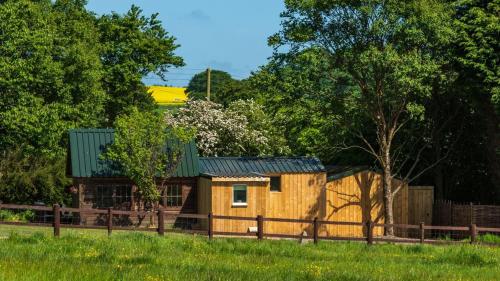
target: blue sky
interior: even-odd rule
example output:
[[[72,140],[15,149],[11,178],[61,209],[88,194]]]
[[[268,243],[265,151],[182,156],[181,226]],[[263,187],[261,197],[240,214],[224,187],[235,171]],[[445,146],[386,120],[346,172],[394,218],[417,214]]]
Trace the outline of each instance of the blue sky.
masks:
[[[158,12],[165,28],[169,33],[177,38],[177,43],[182,46],[175,52],[185,59],[186,66],[182,69],[174,69],[168,77],[168,85],[182,86],[187,85],[189,78],[194,74],[209,67],[226,71],[238,79],[246,78],[251,71],[266,63],[267,59],[272,53],[272,49],[267,46],[267,37],[278,31],[280,22],[279,14],[284,8],[283,0],[122,0],[89,0],[87,8],[99,14],[114,12],[125,13],[133,3],[142,8],[146,15]],[[149,84],[166,84],[160,80],[148,78],[145,82]]]

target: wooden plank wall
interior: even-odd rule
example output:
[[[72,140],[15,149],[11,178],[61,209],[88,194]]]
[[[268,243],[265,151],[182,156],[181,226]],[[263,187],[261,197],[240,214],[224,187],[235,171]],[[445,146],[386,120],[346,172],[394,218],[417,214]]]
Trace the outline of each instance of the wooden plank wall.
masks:
[[[380,174],[369,171],[364,171],[356,174],[326,183],[326,173],[308,174],[281,174],[281,192],[270,192],[269,182],[263,182],[241,181],[237,182],[233,181],[224,182],[219,179],[200,179],[198,186],[199,190],[198,205],[200,213],[206,214],[210,211],[206,204],[209,196],[213,200],[209,204],[213,213],[218,215],[255,217],[261,215],[271,218],[313,219],[317,217],[321,220],[338,221],[365,222],[369,219],[380,223],[384,223],[383,195]],[[301,234],[305,231],[308,236],[312,235],[312,225],[299,223],[264,222],[264,233],[283,234]],[[406,184],[395,197],[394,208],[395,223],[404,224],[408,223],[408,189]],[[323,225],[320,229],[320,235],[359,237],[363,236],[364,226],[330,226]],[[257,226],[254,221],[214,220],[214,231],[247,232],[250,226]],[[248,207],[232,207],[232,186],[236,183],[243,183],[248,185]],[[375,227],[375,235],[383,235],[383,227]],[[395,187],[401,181],[395,180]]]
[[[423,222],[427,225],[432,225],[433,212],[434,192],[434,186],[410,186],[408,192],[408,224],[419,224]]]
[[[393,207],[394,223],[397,224],[408,224],[408,195],[409,197],[408,189],[408,185],[404,184],[402,188],[399,191],[394,197]],[[395,235],[402,237],[407,237],[408,231],[403,229],[395,228]],[[394,190],[404,182],[394,179],[392,184]]]
[[[304,173],[300,174],[281,174],[281,192],[271,192],[269,188],[266,189],[269,199],[267,200],[266,217],[304,219],[312,220],[316,217],[322,220],[325,216],[326,211],[324,186],[326,182],[326,173],[311,173],[309,174]],[[281,234],[302,234],[306,232],[308,236],[312,236],[312,224],[275,222],[265,222],[264,227],[266,233]]]
[[[384,220],[383,213],[383,194],[381,188],[381,175],[368,171],[364,171],[343,178],[328,182],[326,186],[326,206],[327,204],[326,220],[333,221],[364,222],[369,219],[382,224]],[[326,227],[324,234],[332,236],[341,236],[358,237],[363,236],[364,228],[360,226],[346,226],[330,225]],[[378,227],[374,229],[374,235],[380,235],[383,230]]]
[[[255,217],[258,215],[266,215],[266,202],[268,197],[269,185],[268,181],[253,182],[245,181],[240,181],[236,182],[232,181],[225,182],[219,181],[212,181],[212,197],[211,208],[214,215],[238,216],[247,217]],[[214,231],[235,232],[247,232],[249,227],[255,227],[257,226],[255,221],[248,221],[226,220],[215,219],[213,225]],[[247,199],[248,205],[244,207],[240,206],[232,206],[232,186],[235,184],[247,184]]]
[[[369,219],[377,223],[385,223],[383,201],[382,176],[378,173],[370,171],[363,171],[353,175],[332,181],[328,182],[326,186],[326,220],[332,221],[365,222]],[[406,224],[407,220],[408,206],[407,202],[408,198],[408,192],[407,185],[404,185],[394,198],[394,219],[395,223]],[[348,226],[328,225],[324,231],[326,235],[354,237],[362,237],[365,232],[364,227],[358,226]],[[383,227],[374,227],[374,236],[383,235]],[[395,179],[393,183],[394,187],[399,186],[402,182]]]
[[[207,178],[200,177],[198,181],[198,192],[197,201],[198,213],[201,214],[208,215],[208,214],[211,210],[211,201],[212,203],[211,197],[212,199],[211,192],[211,180]],[[200,219],[199,224],[202,229],[207,229],[208,225],[208,221]]]

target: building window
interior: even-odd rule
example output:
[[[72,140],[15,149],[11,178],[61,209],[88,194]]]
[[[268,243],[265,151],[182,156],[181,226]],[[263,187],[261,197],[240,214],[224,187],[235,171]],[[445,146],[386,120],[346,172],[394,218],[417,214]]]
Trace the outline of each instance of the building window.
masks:
[[[97,186],[96,189],[96,201],[95,199],[96,208],[108,208],[113,207],[113,200],[112,196],[113,194],[113,190],[112,186]]]
[[[164,192],[163,205],[166,207],[182,207],[182,186],[179,184],[174,184],[172,185],[168,185],[165,190]]]
[[[115,207],[123,207],[123,204],[127,204],[131,202],[131,186],[123,185],[102,185],[100,186],[96,186],[95,203],[95,207],[101,209]]]
[[[121,206],[124,204],[130,203],[131,201],[131,186],[128,186],[124,185],[122,186],[115,186],[114,201],[114,205],[117,206]]]
[[[270,178],[270,191],[275,192],[281,192],[281,177],[279,176],[275,176]]]
[[[247,206],[247,185],[233,185],[233,206]]]

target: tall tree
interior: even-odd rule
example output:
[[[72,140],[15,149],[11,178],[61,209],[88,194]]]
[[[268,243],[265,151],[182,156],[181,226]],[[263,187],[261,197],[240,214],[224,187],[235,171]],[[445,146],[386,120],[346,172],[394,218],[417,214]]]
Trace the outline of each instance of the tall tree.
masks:
[[[398,162],[399,150],[396,140],[401,129],[413,118],[419,118],[424,112],[423,102],[431,95],[432,81],[439,73],[441,61],[432,55],[435,47],[450,40],[449,14],[444,5],[437,1],[304,1],[286,1],[286,10],[282,14],[282,31],[270,38],[270,42],[278,50],[283,46],[288,46],[289,53],[299,52],[312,46],[320,48],[331,61],[334,69],[347,72],[357,88],[351,94],[360,113],[364,113],[374,126],[375,141],[372,141],[360,132],[356,133],[366,145],[359,147],[374,157],[383,170],[384,203],[386,222],[393,223],[393,198],[401,187],[393,185],[393,178],[401,166],[406,166],[405,161]],[[393,227],[388,227],[385,234],[393,235]],[[426,144],[420,139],[420,143],[424,149]],[[410,171],[415,166],[410,165]]]
[[[455,16],[454,27],[458,36],[456,44],[456,56],[459,63],[462,84],[461,88],[469,94],[469,98],[474,101],[474,110],[482,115],[485,135],[485,149],[487,153],[487,166],[488,176],[491,180],[494,187],[494,193],[486,196],[496,195],[496,199],[500,201],[500,81],[500,0],[487,1],[475,0],[460,0],[454,2],[455,8]]]
[[[287,154],[289,150],[283,137],[276,129],[272,123],[270,118],[264,113],[262,106],[251,100],[245,101],[237,101],[230,104],[228,108],[225,108],[220,104],[208,101],[198,100],[193,101],[189,101],[186,106],[182,108],[176,113],[167,112],[165,116],[166,123],[175,128],[194,126],[196,129],[196,139],[199,152],[204,156],[259,156],[282,155]]]
[[[226,107],[232,102],[241,99],[246,99],[243,82],[232,78],[230,74],[224,71],[218,70],[211,70],[211,96],[210,98],[213,102],[221,104]],[[207,89],[208,75],[206,70],[193,76],[188,84],[187,91],[190,99],[195,100],[207,100]]]
[[[182,58],[178,56],[173,52],[180,46],[175,43],[175,38],[167,33],[156,13],[149,17],[143,16],[140,7],[134,6],[124,15],[114,14],[102,16],[97,23],[100,33],[100,42],[104,48],[101,56],[104,69],[103,85],[105,90],[109,95],[106,105],[107,124],[112,124],[117,115],[125,111],[129,107],[135,106],[142,110],[151,110],[155,108],[154,101],[142,81],[143,76],[153,73],[163,78],[169,68],[184,65]]]
[[[22,0],[20,1],[6,1],[0,4],[0,84],[0,149],[5,149],[25,142],[24,149],[29,153],[36,153],[50,157],[63,156],[64,151],[67,128],[82,126],[90,127],[98,125],[103,111],[104,92],[100,84],[101,74],[100,55],[93,15],[86,11],[82,1],[34,1]]]
[[[190,141],[193,136],[192,131],[183,127],[169,128],[160,113],[152,112],[143,112],[134,107],[131,109],[130,113],[121,115],[117,118],[114,124],[115,130],[115,139],[113,144],[106,153],[105,157],[116,162],[121,168],[126,176],[132,180],[138,188],[137,192],[138,198],[148,204],[154,206],[160,196],[160,191],[157,186],[157,182],[163,182],[167,179],[174,173],[183,153],[181,144]],[[170,144],[168,148],[166,146],[168,141]]]

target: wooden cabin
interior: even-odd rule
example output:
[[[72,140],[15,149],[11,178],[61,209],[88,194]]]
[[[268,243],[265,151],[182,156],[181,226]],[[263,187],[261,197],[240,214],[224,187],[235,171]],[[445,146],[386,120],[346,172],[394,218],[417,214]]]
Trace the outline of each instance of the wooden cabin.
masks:
[[[198,201],[199,213],[204,214],[211,212],[215,215],[240,216],[255,217],[259,215],[276,218],[313,219],[315,217],[323,217],[325,208],[324,189],[326,178],[325,168],[317,158],[311,157],[270,157],[266,158],[244,157],[207,157],[200,159],[200,170],[201,174],[198,184]],[[231,232],[246,232],[255,230],[255,222],[245,221],[214,220],[214,231]],[[302,233],[305,229],[309,229],[311,225],[303,224],[272,222],[265,222],[266,233]]]
[[[108,160],[103,159],[102,155],[108,146],[112,144],[114,139],[114,129],[76,129],[69,132],[69,147],[67,173],[73,180],[73,208],[89,208],[104,209],[111,208],[119,210],[138,210],[140,205],[135,196],[136,187],[132,181],[124,176],[117,165]],[[199,175],[198,153],[195,143],[192,142],[184,145],[182,158],[177,167],[172,177],[168,179],[161,193],[159,205],[172,213],[196,213],[197,179]],[[81,223],[101,223],[98,215],[87,216],[81,215]],[[139,222],[132,217],[130,225]],[[141,221],[149,221],[142,218]]]
[[[211,212],[216,215],[255,217],[259,215],[272,218],[315,219],[333,221],[356,222],[365,222],[369,219],[375,222],[384,223],[382,183],[381,173],[362,167],[336,169],[327,175],[325,168],[317,158],[309,157],[286,157],[262,158],[240,157],[215,157],[213,158],[200,158],[200,169],[201,175],[198,185],[198,201],[199,213],[204,214]],[[301,223],[264,222],[265,233],[280,234],[312,235],[312,225]],[[396,178],[393,185],[402,187],[395,198],[394,209],[395,223],[407,224],[408,203],[408,186]],[[320,235],[356,237],[361,237],[366,232],[363,226],[322,225],[320,229]],[[244,232],[255,231],[256,221],[214,220],[214,231],[229,232]],[[383,227],[375,227],[375,235],[383,235]],[[405,234],[396,230],[399,235]]]

